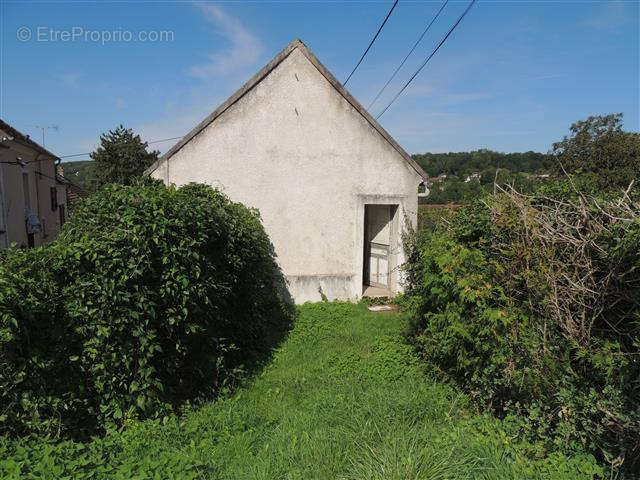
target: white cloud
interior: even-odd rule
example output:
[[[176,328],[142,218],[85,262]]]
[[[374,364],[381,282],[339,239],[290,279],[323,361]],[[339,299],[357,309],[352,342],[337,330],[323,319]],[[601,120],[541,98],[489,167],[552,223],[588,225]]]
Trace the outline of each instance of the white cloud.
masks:
[[[157,140],[176,137],[183,136],[191,130],[202,119],[194,114],[187,114],[170,120],[147,124],[138,126],[134,128],[135,132],[139,134],[144,141],[153,143],[149,145],[148,150],[157,150],[163,153],[170,149],[174,144],[178,143],[179,139],[168,140],[161,142],[157,142]]]
[[[80,88],[80,80],[83,75],[81,73],[73,72],[66,72],[64,73],[59,73],[53,74],[54,79],[60,84],[65,87],[70,88]]]
[[[543,74],[535,76],[529,77],[528,80],[533,81],[537,81],[555,79],[568,77],[568,75],[566,74],[560,73],[562,74],[556,74],[551,73],[547,74]]]
[[[210,92],[194,94],[188,103],[171,106],[168,106],[166,113],[152,122],[134,126],[134,131],[139,134],[144,141],[151,142],[162,139],[183,136],[190,131],[212,111],[221,101],[224,98],[218,94],[211,95]],[[163,153],[173,146],[179,140],[172,140],[149,145],[149,150],[158,150]]]
[[[403,93],[407,96],[415,97],[420,98],[427,98],[432,97],[441,93],[441,90],[434,85],[422,83],[422,84],[417,83],[409,86]]]
[[[236,18],[226,13],[223,9],[216,5],[207,4],[198,6],[206,19],[213,26],[216,33],[224,38],[227,44],[218,51],[207,55],[207,62],[192,67],[189,72],[193,77],[204,78],[230,74],[255,64],[262,54],[263,46],[256,36],[252,33]]]
[[[611,2],[606,2],[600,7],[597,15],[586,20],[585,24],[590,27],[594,28],[598,30],[610,33],[616,33],[626,24],[633,19],[634,16],[632,12],[628,11],[627,6],[624,1],[609,1]]]
[[[432,104],[439,106],[450,105],[458,105],[473,102],[493,99],[494,95],[488,92],[469,92],[455,91],[447,88],[416,84],[411,86],[404,92],[404,96],[432,100]]]
[[[216,33],[225,40],[219,51],[208,54],[208,62],[192,67],[188,73],[203,80],[187,89],[173,91],[166,101],[164,114],[156,115],[152,121],[134,126],[134,130],[146,141],[151,141],[184,135],[200,122],[245,81],[248,69],[253,69],[261,57],[264,49],[258,38],[252,33],[236,18],[230,15],[217,5],[203,4],[197,6]],[[150,149],[156,149],[164,153],[178,141],[172,140],[150,145]],[[162,96],[160,91],[153,96]]]

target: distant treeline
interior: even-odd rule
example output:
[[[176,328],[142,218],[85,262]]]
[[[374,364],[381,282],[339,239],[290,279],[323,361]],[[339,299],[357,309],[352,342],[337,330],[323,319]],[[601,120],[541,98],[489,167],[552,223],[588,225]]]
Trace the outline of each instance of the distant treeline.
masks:
[[[94,189],[91,183],[92,173],[92,167],[93,161],[89,160],[78,161],[62,162],[61,164],[64,176],[73,183],[87,192],[90,192]]]
[[[476,172],[481,173],[498,169],[506,169],[512,172],[538,173],[548,171],[553,162],[553,157],[547,154],[531,151],[519,153],[507,153],[497,152],[485,149],[480,149],[475,151],[467,152],[433,153],[413,154],[413,159],[422,166],[426,173],[433,177],[444,174],[461,178]]]
[[[433,153],[416,154],[412,156],[428,174],[433,182],[429,187],[430,192],[429,196],[420,198],[420,204],[468,203],[492,191],[494,183],[515,185],[523,192],[530,192],[543,179],[539,176],[553,170],[554,159],[552,155],[532,151],[519,153],[505,153],[482,149],[474,151],[467,152]],[[437,178],[444,174],[447,178]]]

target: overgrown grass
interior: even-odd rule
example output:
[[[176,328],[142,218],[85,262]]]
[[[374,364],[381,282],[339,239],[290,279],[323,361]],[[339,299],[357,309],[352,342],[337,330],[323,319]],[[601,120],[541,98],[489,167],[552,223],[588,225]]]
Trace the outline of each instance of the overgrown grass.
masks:
[[[421,369],[411,348],[404,343],[401,335],[407,324],[401,313],[369,313],[364,305],[341,303],[320,303],[301,306],[295,327],[268,367],[248,384],[233,395],[167,420],[133,423],[120,433],[111,433],[104,438],[85,445],[70,442],[54,447],[34,446],[25,440],[21,445],[0,443],[0,478],[124,478],[289,479],[385,479],[593,479],[600,470],[590,456],[529,458],[530,445],[514,442],[500,422],[487,415],[474,415],[464,395],[433,381]]]

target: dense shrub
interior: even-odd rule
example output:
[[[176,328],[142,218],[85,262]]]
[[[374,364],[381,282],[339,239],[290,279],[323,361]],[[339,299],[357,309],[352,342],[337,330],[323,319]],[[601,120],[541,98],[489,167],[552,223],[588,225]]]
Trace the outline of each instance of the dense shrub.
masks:
[[[535,459],[528,454],[531,443],[517,441],[503,423],[485,414],[470,414],[468,398],[454,389],[425,377],[414,350],[403,341],[404,315],[371,313],[362,305],[337,302],[320,302],[301,306],[294,328],[265,371],[235,394],[163,420],[132,421],[125,429],[83,443],[68,441],[56,443],[29,439],[0,439],[0,477],[4,480],[32,480],[85,479],[102,480],[283,479],[400,480],[414,479],[485,480],[602,480],[603,472],[590,454],[565,455],[557,453]]]
[[[0,432],[12,434],[33,433],[82,436],[124,423],[129,418],[161,417],[187,401],[211,396],[232,384],[241,368],[260,360],[282,336],[288,326],[292,312],[269,239],[263,229],[258,214],[208,187],[193,184],[176,189],[149,180],[134,186],[109,185],[82,203],[52,245],[28,251],[9,250],[0,265]]]
[[[33,439],[11,440],[6,437],[0,437],[0,477],[4,480],[46,480],[69,479],[147,480],[156,479],[179,480],[191,480],[202,479],[204,475],[214,473],[214,468],[203,461],[202,454],[192,445],[179,445],[169,451],[156,451],[149,444],[154,435],[153,429],[160,430],[161,426],[159,421],[135,424],[121,432],[113,432],[109,435],[95,438],[88,442],[77,442],[70,439],[56,442],[43,439]]]
[[[418,229],[423,230],[432,231],[445,220],[453,216],[458,205],[420,205],[418,208]]]
[[[417,243],[409,245],[408,286],[405,302],[413,316],[411,338],[431,370],[441,377],[455,381],[482,405],[512,421],[519,433],[537,442],[543,451],[590,449],[603,460],[628,472],[640,470],[640,407],[640,223],[639,212],[628,194],[616,199],[599,200],[576,193],[578,199],[554,199],[547,196],[526,196],[506,191],[459,211],[446,227],[433,234],[421,234]]]

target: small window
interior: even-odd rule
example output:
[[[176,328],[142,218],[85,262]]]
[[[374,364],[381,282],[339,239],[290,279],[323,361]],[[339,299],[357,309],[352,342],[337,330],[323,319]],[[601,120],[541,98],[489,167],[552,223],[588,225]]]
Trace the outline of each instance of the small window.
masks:
[[[65,205],[60,205],[59,208],[59,212],[60,226],[64,225],[66,218]]]
[[[57,199],[57,190],[55,186],[54,187],[50,187],[51,210],[53,211],[57,210],[58,206]]]

